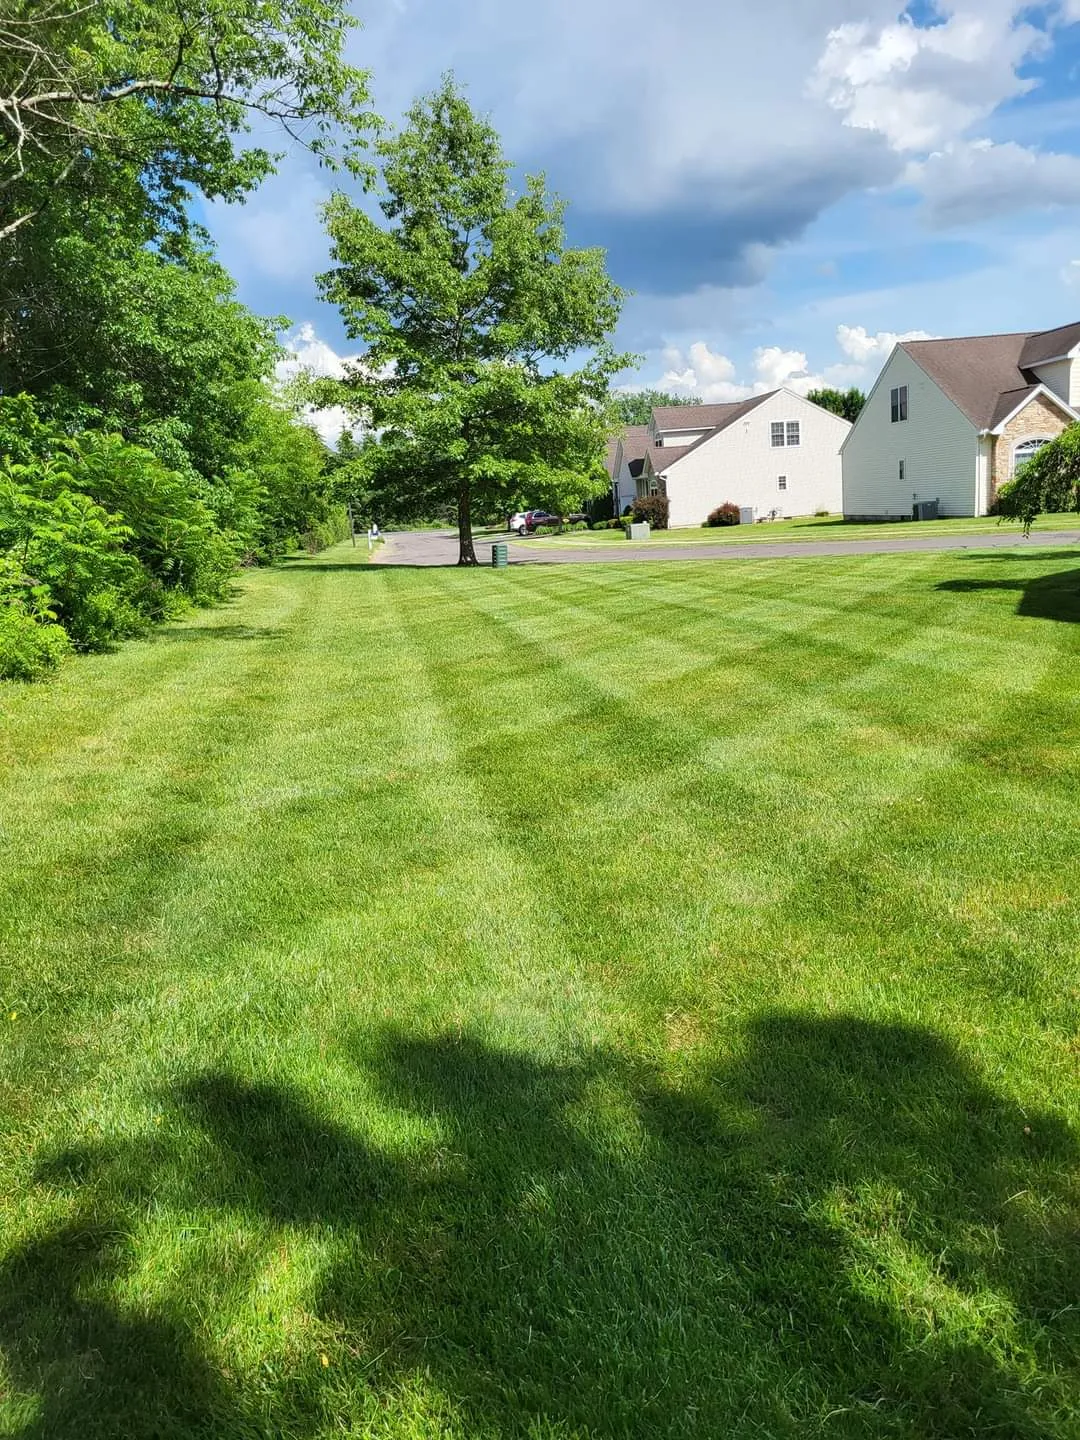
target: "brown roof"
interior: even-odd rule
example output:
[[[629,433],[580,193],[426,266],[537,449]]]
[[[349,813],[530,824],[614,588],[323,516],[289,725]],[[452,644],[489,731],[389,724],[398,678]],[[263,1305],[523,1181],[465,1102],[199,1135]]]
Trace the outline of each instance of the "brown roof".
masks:
[[[708,429],[713,430],[724,428],[743,413],[761,403],[769,394],[742,401],[709,405],[691,405],[671,407],[658,407],[653,410],[653,422],[659,431]]]
[[[624,456],[628,461],[639,460],[643,457],[645,450],[651,442],[648,426],[628,426],[608,441],[605,465],[609,477],[614,478],[614,470],[620,439],[622,443]]]
[[[1080,322],[1050,330],[1036,333],[1029,336],[1021,354],[1020,363],[1024,369],[1067,355],[1070,350],[1080,343]]]
[[[1032,367],[1061,355],[1080,341],[1080,323],[1045,332],[1030,332],[952,339],[901,342],[901,346],[980,431],[994,429],[1034,392],[1041,382]]]
[[[902,347],[980,431],[992,428],[1001,395],[1026,388],[1037,382],[1037,378],[1024,373],[1020,366],[1020,356],[1030,334],[1014,334],[967,338],[901,342]]]
[[[653,471],[658,475],[667,471],[676,461],[680,459],[692,449],[696,449],[701,441],[689,446],[677,446],[651,447],[648,452],[648,461]]]

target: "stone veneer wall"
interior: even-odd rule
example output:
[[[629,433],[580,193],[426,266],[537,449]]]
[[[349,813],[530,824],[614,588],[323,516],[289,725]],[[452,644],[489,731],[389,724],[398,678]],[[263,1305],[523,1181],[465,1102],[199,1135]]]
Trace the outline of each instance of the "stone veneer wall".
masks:
[[[1001,434],[995,438],[992,461],[991,502],[1002,485],[1010,479],[1013,449],[1016,443],[1027,438],[1054,438],[1063,432],[1071,422],[1059,409],[1040,394],[1012,419]]]

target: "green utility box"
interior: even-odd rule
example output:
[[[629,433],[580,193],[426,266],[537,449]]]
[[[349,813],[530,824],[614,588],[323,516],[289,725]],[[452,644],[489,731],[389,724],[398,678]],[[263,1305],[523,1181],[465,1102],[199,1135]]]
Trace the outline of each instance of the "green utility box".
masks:
[[[506,568],[508,565],[508,548],[506,543],[496,543],[491,546],[492,552],[492,558],[491,563],[494,568]]]

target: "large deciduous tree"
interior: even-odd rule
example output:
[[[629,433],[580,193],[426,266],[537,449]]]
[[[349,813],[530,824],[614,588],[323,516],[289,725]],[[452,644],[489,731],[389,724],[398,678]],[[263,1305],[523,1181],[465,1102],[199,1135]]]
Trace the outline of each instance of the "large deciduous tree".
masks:
[[[108,190],[115,211],[152,210],[161,228],[185,229],[189,191],[226,199],[242,197],[272,169],[275,157],[263,146],[240,143],[253,117],[268,118],[282,131],[328,160],[332,153],[354,166],[365,131],[366,77],[344,61],[345,41],[353,24],[346,0],[0,0],[0,243],[34,220],[59,190]],[[341,126],[353,142],[337,149],[335,142]]]
[[[366,343],[366,353],[343,382],[346,403],[363,412],[378,438],[364,449],[372,493],[386,495],[395,514],[429,515],[450,505],[457,509],[460,564],[475,565],[471,516],[505,511],[526,500],[562,508],[581,502],[593,487],[592,474],[610,428],[607,398],[610,379],[628,360],[614,355],[607,339],[618,318],[622,294],[606,273],[603,251],[566,248],[562,204],[548,196],[542,177],[530,177],[515,194],[498,137],[447,79],[438,91],[414,105],[401,132],[380,142],[382,224],[339,193],[325,212],[336,266],[320,279],[325,295],[340,307],[350,337]]]

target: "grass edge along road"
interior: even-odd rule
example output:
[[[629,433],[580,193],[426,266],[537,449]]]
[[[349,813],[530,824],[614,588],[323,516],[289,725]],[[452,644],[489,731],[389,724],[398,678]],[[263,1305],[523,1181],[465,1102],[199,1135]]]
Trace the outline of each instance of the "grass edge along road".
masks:
[[[952,517],[917,523],[909,521],[865,523],[847,522],[838,514],[724,527],[685,527],[652,533],[646,541],[635,541],[635,548],[747,543],[756,544],[825,541],[829,542],[921,539],[937,536],[997,535],[1012,533],[1020,543],[1024,536],[1020,525],[992,517]],[[627,544],[623,529],[567,531],[560,535],[529,537],[526,542],[531,548],[604,548]],[[1032,531],[1076,531],[1080,523],[1080,516],[1075,513],[1038,515],[1033,523]],[[492,528],[476,533],[477,540],[505,537],[508,532]]]
[[[76,661],[48,687],[0,689],[4,1045],[0,1059],[0,1431],[38,1437],[281,1436],[947,1436],[1074,1437],[1078,1427],[1076,818],[1079,558],[1068,551],[869,556],[838,560],[555,569],[394,571],[347,547],[246,577],[238,600],[113,654]]]

